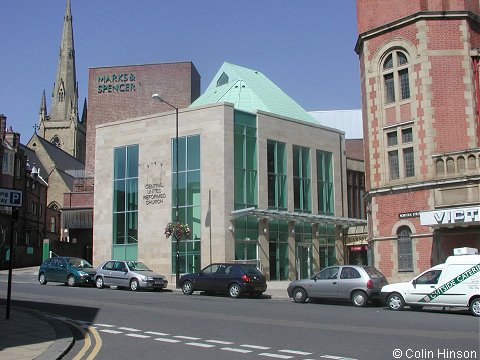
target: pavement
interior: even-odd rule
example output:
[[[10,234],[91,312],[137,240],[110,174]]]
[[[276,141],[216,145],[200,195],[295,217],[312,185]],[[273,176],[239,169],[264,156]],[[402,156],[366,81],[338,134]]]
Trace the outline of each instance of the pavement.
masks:
[[[8,320],[2,315],[7,313],[5,305],[0,305],[0,345],[0,360],[55,360],[60,359],[70,350],[74,343],[74,337],[70,327],[64,322],[54,317],[50,317],[45,314],[29,309],[13,307],[10,308],[10,315]],[[286,291],[289,281],[273,281],[267,283],[267,290],[264,294],[264,298],[270,298],[275,300],[284,299],[289,299]],[[13,269],[13,275],[18,274],[36,275],[38,271],[38,267],[33,267],[29,268]],[[175,284],[169,284],[168,288],[174,292],[180,292],[181,290],[175,288]],[[2,270],[0,274],[8,274],[8,271]]]

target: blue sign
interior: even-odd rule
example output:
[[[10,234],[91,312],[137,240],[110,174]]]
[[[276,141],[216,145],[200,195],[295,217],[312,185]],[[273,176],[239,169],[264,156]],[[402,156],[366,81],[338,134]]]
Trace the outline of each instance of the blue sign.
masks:
[[[17,190],[4,188],[0,188],[0,206],[22,207],[22,194],[23,194],[21,190]]]

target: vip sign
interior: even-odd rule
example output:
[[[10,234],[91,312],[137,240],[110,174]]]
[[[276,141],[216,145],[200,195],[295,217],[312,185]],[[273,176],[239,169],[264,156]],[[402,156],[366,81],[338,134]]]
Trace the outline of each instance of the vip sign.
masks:
[[[480,222],[480,205],[479,207],[459,208],[441,210],[425,212],[420,213],[420,219],[421,225],[443,225],[454,224],[469,223]]]

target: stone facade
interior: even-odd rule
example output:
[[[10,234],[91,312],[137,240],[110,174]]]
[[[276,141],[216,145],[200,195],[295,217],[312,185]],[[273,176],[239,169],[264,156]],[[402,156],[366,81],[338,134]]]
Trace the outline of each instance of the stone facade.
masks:
[[[452,0],[442,1],[411,1],[405,0],[389,2],[366,0],[357,0],[358,39],[356,49],[360,59],[364,126],[366,183],[369,212],[369,241],[374,256],[374,264],[392,280],[405,280],[433,265],[444,261],[446,257],[453,254],[452,248],[467,246],[480,248],[480,221],[478,217],[469,223],[443,225],[424,223],[419,214],[447,207],[476,208],[480,203],[479,179],[480,163],[478,105],[478,74],[475,61],[479,56],[472,50],[478,47],[480,40],[479,3]],[[410,231],[411,249],[410,255],[411,265],[407,270],[398,265],[402,255],[398,253],[400,233],[404,230]],[[444,197],[439,194],[450,194]]]
[[[112,209],[113,195],[113,148],[135,144],[139,144],[138,258],[157,271],[169,276],[173,281],[171,239],[164,236],[164,226],[170,221],[172,212],[172,185],[171,142],[175,135],[175,112],[168,112],[98,125],[96,133],[96,147],[94,209],[94,264],[112,257],[113,221]],[[200,134],[201,207],[201,267],[217,261],[230,261],[235,259],[235,243],[231,216],[234,206],[234,107],[227,102],[193,108],[181,109],[179,113],[179,137]],[[268,208],[267,161],[267,139],[285,142],[287,151],[287,168],[292,169],[292,145],[298,145],[310,148],[312,153],[317,149],[333,153],[335,216],[346,216],[346,207],[342,206],[346,185],[344,148],[345,140],[342,132],[264,112],[258,111],[256,115],[257,123],[258,197],[258,209]],[[258,219],[258,255],[264,273],[269,276],[268,219]],[[143,198],[146,190],[145,184],[162,183],[165,195],[163,203],[147,205]],[[295,222],[290,222],[289,235],[289,278],[295,278],[295,241],[292,230]],[[287,179],[288,211],[294,211],[293,177],[290,171]],[[312,199],[316,199],[316,161],[311,161]],[[314,238],[313,245],[317,251],[314,255],[314,269],[319,270],[318,239]],[[312,214],[318,213],[317,201],[312,201]],[[343,254],[339,252],[337,258],[340,264],[343,260]],[[342,249],[342,242],[339,235],[338,249]]]

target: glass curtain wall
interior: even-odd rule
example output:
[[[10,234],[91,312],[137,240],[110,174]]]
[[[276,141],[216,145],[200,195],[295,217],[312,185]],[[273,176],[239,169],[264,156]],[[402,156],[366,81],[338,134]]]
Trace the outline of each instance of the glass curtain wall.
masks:
[[[267,143],[268,189],[268,204],[269,208],[281,210],[287,210],[287,192],[286,183],[287,179],[286,170],[286,157],[285,144],[277,141],[268,140]]]
[[[270,276],[270,280],[288,280],[289,269],[288,256],[288,221],[279,221],[273,220],[269,222],[269,258]]]
[[[311,186],[310,153],[310,149],[298,146],[293,146],[293,167],[294,189],[294,211],[296,212],[311,213]]]
[[[332,153],[316,150],[317,166],[317,182],[318,204],[318,210],[319,214],[324,215],[333,215],[334,211],[333,186]]]
[[[113,259],[137,260],[138,256],[138,157],[139,149],[138,145],[130,145],[132,146],[119,147],[114,149],[114,182],[113,187],[114,191],[113,198],[113,240],[112,255]]]
[[[321,269],[336,264],[335,234],[335,225],[329,224],[320,224],[318,228],[319,237],[320,267]]]
[[[235,210],[251,207],[257,207],[258,203],[257,158],[257,134],[256,115],[246,113],[239,111],[235,111],[234,116],[234,202]],[[256,217],[247,216],[236,219],[234,224],[235,250],[235,260],[257,260],[258,236],[258,223]]]
[[[296,259],[297,278],[302,279],[309,278],[313,275],[312,271],[313,267],[313,250],[312,225],[309,223],[296,223],[295,226]]]
[[[178,221],[184,224],[188,224],[191,230],[189,238],[180,240],[180,273],[187,273],[199,271],[201,264],[201,197],[200,174],[200,135],[193,135],[195,136],[182,137],[178,139],[178,198],[179,216]],[[175,220],[176,206],[176,178],[177,174],[176,167],[176,141],[172,138],[172,190],[172,219]],[[176,240],[172,235],[172,272],[176,272]]]

